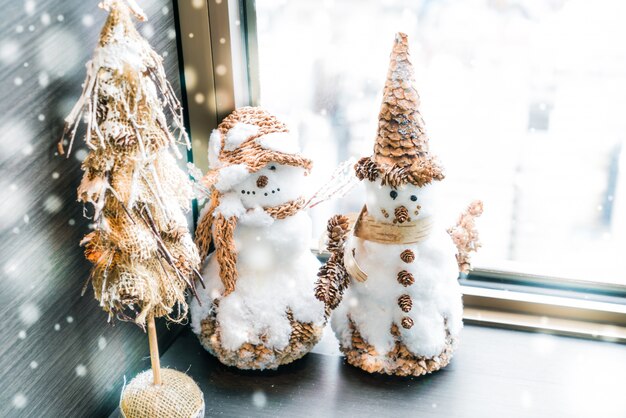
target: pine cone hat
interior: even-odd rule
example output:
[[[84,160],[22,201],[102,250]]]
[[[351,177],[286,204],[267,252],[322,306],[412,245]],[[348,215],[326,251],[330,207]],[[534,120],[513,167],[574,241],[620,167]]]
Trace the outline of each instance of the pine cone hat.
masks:
[[[429,151],[428,137],[425,130],[425,125],[419,110],[420,99],[415,86],[414,70],[410,59],[407,34],[397,33],[390,57],[390,63],[383,94],[383,99],[379,117],[378,131],[373,156],[363,158],[354,166],[358,178],[373,181],[380,176],[383,184],[394,188],[407,183],[421,187],[435,180],[442,180],[444,176],[441,168]]]

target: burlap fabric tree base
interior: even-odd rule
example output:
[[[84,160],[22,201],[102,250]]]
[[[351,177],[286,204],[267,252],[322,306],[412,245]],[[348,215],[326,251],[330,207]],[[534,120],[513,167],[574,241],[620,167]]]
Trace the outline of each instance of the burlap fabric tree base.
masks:
[[[414,356],[399,339],[400,334],[397,325],[392,325],[390,332],[396,339],[394,349],[385,355],[378,354],[375,348],[364,340],[350,319],[350,328],[352,332],[352,347],[345,347],[340,344],[340,349],[345,356],[348,363],[371,373],[380,373],[399,376],[419,376],[431,373],[447,366],[451,359],[456,342],[448,332],[444,350],[438,356],[432,357]]]
[[[123,390],[120,403],[121,416],[125,418],[153,418],[157,417],[180,418],[200,418],[204,416],[205,405],[202,392],[195,382],[186,374],[170,369],[161,369],[162,385],[154,385],[152,370],[145,371],[136,376]]]
[[[292,329],[288,346],[281,350],[270,348],[262,344],[245,343],[237,350],[227,350],[221,345],[220,326],[215,317],[215,308],[213,313],[201,321],[201,332],[198,337],[203,347],[218,358],[223,364],[241,369],[250,369],[254,370],[275,369],[282,365],[290,363],[301,358],[308,353],[321,338],[323,331],[323,326],[316,326],[310,323],[305,323],[294,320],[291,311],[287,313]]]

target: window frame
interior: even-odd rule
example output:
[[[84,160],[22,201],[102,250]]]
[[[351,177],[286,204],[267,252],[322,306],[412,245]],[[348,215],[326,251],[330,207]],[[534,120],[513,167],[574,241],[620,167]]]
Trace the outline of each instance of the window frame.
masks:
[[[192,138],[194,164],[204,171],[208,168],[207,146],[210,133],[226,115],[239,106],[254,106],[260,104],[259,67],[255,0],[207,0],[196,2],[173,0],[178,19],[181,64],[187,71],[189,65],[195,69],[193,86],[185,80],[190,75],[186,71],[180,76],[189,123],[188,129]],[[468,323],[538,332],[551,333],[626,343],[626,286],[621,285],[532,274],[519,271],[485,268],[475,268],[460,278],[465,309],[464,318]],[[193,100],[199,89],[204,92],[205,101]],[[312,249],[322,261],[328,256]]]

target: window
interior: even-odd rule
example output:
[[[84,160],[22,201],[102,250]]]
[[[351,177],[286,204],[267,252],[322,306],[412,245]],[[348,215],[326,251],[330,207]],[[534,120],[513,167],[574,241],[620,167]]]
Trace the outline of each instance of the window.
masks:
[[[626,187],[624,145],[626,128],[626,53],[620,40],[626,38],[626,28],[621,20],[626,7],[619,1],[603,0],[590,5],[580,0],[543,2],[525,1],[417,1],[385,0],[301,1],[295,2],[260,0],[256,2],[256,32],[260,104],[289,121],[314,159],[320,182],[340,161],[371,154],[391,44],[396,30],[408,33],[424,115],[433,149],[446,166],[449,197],[440,210],[453,224],[454,218],[472,198],[482,198],[486,204],[481,226],[484,247],[475,258],[476,269],[484,268],[626,285],[626,278],[618,261],[626,248]],[[363,200],[357,191],[345,198],[313,212],[317,235],[322,231],[326,220],[332,213],[358,210]]]
[[[231,2],[209,0],[178,3],[188,111],[195,164],[206,170],[206,146],[210,132],[235,106],[262,105],[291,125],[315,163],[313,181],[319,187],[339,163],[349,158],[371,155],[390,50],[395,32],[407,32],[432,149],[447,168],[448,199],[438,209],[450,225],[473,198],[482,198],[486,204],[480,227],[484,246],[474,260],[470,276],[462,278],[466,320],[495,325],[626,341],[626,281],[617,262],[626,248],[626,184],[623,147],[625,118],[620,117],[626,104],[626,53],[617,41],[625,36],[621,23],[626,7],[615,0],[601,0],[591,9],[581,0],[542,2],[477,0],[470,2],[451,1],[352,0],[298,1],[243,0]],[[330,215],[359,211],[364,199],[357,188],[351,194],[313,209],[315,248]]]

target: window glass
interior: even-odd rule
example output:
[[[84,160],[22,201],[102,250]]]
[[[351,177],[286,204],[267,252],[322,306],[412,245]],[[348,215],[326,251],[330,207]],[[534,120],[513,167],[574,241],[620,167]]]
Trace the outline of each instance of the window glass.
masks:
[[[290,122],[316,163],[318,181],[329,175],[338,162],[371,154],[390,50],[395,31],[408,33],[423,114],[433,149],[447,169],[447,198],[438,210],[451,221],[474,198],[484,199],[486,209],[480,224],[484,245],[476,260],[475,266],[512,268],[521,271],[605,281],[626,283],[617,261],[626,248],[626,177],[623,145],[626,129],[626,51],[621,40],[626,39],[626,4],[617,0],[602,0],[592,3],[581,0],[556,0],[540,2],[528,0],[417,1],[387,0],[297,1],[257,0],[257,16],[261,104]],[[322,232],[326,218],[333,213],[358,210],[364,200],[358,189],[345,198],[313,210],[317,234]]]

